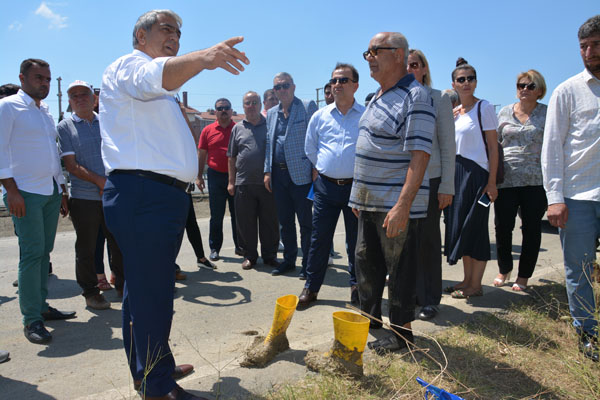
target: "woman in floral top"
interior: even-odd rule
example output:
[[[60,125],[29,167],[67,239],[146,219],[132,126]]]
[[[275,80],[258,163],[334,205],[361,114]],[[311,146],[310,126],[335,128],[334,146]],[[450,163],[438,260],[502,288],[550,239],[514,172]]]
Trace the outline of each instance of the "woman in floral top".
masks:
[[[517,75],[517,96],[519,102],[503,107],[498,116],[498,138],[504,149],[505,182],[498,186],[498,198],[494,204],[495,216],[495,225],[499,273],[492,283],[496,286],[502,286],[509,278],[513,268],[512,251],[512,232],[514,228],[516,216],[519,208],[522,222],[522,245],[519,260],[518,276],[511,290],[520,291],[526,289],[528,280],[532,275],[538,256],[541,240],[541,220],[547,207],[546,195],[542,183],[542,175],[540,158],[547,106],[537,101],[545,96],[546,86],[543,76],[533,69]]]

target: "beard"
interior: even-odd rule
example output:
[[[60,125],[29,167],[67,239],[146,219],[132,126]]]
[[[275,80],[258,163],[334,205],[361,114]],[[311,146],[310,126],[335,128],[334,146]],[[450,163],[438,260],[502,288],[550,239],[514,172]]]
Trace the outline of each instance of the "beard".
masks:
[[[594,59],[587,62],[584,61],[584,65],[588,71],[597,77],[600,76],[600,59],[596,58],[594,58]]]

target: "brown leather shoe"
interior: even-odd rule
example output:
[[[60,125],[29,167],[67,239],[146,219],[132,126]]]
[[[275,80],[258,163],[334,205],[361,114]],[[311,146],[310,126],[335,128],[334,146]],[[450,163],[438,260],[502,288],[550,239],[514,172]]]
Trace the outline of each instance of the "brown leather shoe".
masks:
[[[248,259],[245,259],[242,263],[242,269],[247,270],[252,269],[252,268],[256,263],[257,262],[252,262]]]
[[[185,280],[187,279],[187,275],[186,275],[180,271],[176,271],[175,274],[175,280],[178,281]]]
[[[311,292],[308,288],[304,288],[301,293],[299,297],[298,307],[307,307],[313,302],[317,300],[317,298],[318,292]]]
[[[158,397],[142,396],[143,400],[208,400],[207,398],[201,397],[196,396],[189,393],[184,390],[180,386],[176,385],[176,386],[172,391],[167,394],[163,396]]]
[[[176,366],[173,373],[172,372],[172,377],[174,380],[178,380],[188,375],[194,371],[194,369],[193,365],[189,364],[182,364]],[[134,390],[138,392],[141,386],[141,380],[134,380]]]

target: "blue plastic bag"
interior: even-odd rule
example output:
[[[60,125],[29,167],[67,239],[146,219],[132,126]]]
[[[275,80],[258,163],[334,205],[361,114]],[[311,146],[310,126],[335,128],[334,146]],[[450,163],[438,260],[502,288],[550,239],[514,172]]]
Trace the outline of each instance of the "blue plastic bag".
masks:
[[[430,384],[429,384],[420,378],[418,376],[416,379],[419,384],[426,388],[425,398],[426,400],[430,399],[429,395],[432,394],[431,400],[464,400],[464,399],[456,395],[450,393],[444,390]]]

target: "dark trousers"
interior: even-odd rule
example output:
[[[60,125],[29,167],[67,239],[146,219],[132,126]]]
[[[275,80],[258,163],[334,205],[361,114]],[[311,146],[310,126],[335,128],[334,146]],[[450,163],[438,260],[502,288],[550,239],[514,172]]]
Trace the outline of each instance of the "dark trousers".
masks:
[[[108,228],[113,234],[121,250],[125,267],[125,283],[123,301],[123,341],[134,381],[145,379],[143,388],[147,396],[164,396],[176,386],[172,376],[175,364],[168,342],[173,314],[173,295],[175,280],[175,261],[189,209],[189,196],[183,190],[146,178],[123,174],[115,174],[108,177],[103,196],[104,211]]]
[[[236,220],[238,243],[244,254],[244,257],[253,263],[257,261],[258,256],[257,245],[259,236],[261,245],[261,254],[263,261],[275,260],[277,256],[278,245],[279,241],[279,224],[277,216],[274,212],[276,208],[273,194],[267,191],[264,185],[235,185],[235,206],[237,218]]]
[[[499,270],[501,274],[507,274],[513,269],[512,248],[512,234],[518,209],[521,208],[522,230],[522,246],[519,261],[518,277],[525,278],[530,278],[533,273],[537,260],[541,243],[541,221],[547,207],[547,200],[543,186],[525,186],[523,187],[503,188],[498,190],[498,197],[494,203],[496,240]]]
[[[236,248],[238,247],[236,229],[236,220],[234,204],[234,198],[227,192],[228,178],[228,173],[224,173],[208,168],[207,172],[209,196],[210,219],[209,226],[209,245],[210,249],[220,252],[223,241],[223,222],[226,204],[228,204],[231,221],[233,240]]]
[[[399,326],[403,325],[414,320],[416,297],[416,266],[400,265],[400,259],[406,238],[410,235],[414,235],[420,220],[416,219],[410,219],[407,228],[394,238],[388,238],[385,230],[382,226],[387,212],[375,212],[361,211],[358,220],[358,232],[356,248],[356,272],[361,310],[368,313],[376,318],[381,319],[381,303],[387,274],[390,274],[388,287],[389,301],[389,315],[390,323]]]
[[[188,194],[190,201],[189,211],[187,217],[185,229],[187,237],[189,241],[192,246],[197,259],[201,259],[205,258],[205,255],[202,243],[202,239],[199,227],[198,226],[191,194]]]
[[[409,268],[417,268],[417,281],[416,285],[417,303],[421,306],[425,306],[429,305],[436,306],[440,304],[442,291],[442,264],[441,241],[440,218],[441,213],[437,196],[441,178],[435,178],[429,180],[429,199],[427,213],[427,217],[420,220],[415,238],[407,238],[403,250],[400,260],[400,264],[404,267]]]
[[[350,286],[357,284],[355,272],[355,251],[357,236],[357,227],[358,221],[348,204],[352,184],[339,185],[319,176],[314,182],[314,191],[312,227],[311,241],[306,270],[307,280],[304,286],[312,292],[318,292],[324,280],[332,242],[340,212],[343,212],[346,235],[346,248],[348,256],[348,268],[350,276]]]
[[[79,285],[83,291],[82,295],[87,298],[99,294],[98,284],[96,272],[96,262],[95,258],[96,252],[98,232],[101,228],[107,240],[110,249],[111,265],[112,269],[115,273],[115,285],[118,289],[122,289],[124,284],[123,269],[123,261],[122,256],[113,236],[107,228],[104,217],[102,205],[102,201],[71,198],[69,201],[69,207],[71,218],[76,234],[75,250],[76,278]]]
[[[298,251],[295,218],[297,216],[300,227],[300,233],[301,247],[303,256],[302,265],[302,272],[306,272],[306,265],[310,244],[312,225],[312,202],[307,197],[311,184],[299,185],[294,184],[287,169],[283,169],[273,166],[271,177],[272,189],[277,207],[277,212],[281,229],[281,239],[284,246],[284,262],[295,265]]]
[[[103,260],[104,254],[104,248],[106,239],[103,233],[102,228],[99,228],[96,242],[95,257],[95,262],[96,274],[105,274],[105,268]],[[112,265],[110,265],[111,261],[111,257],[110,248],[107,248],[108,252],[109,266],[112,271]]]

